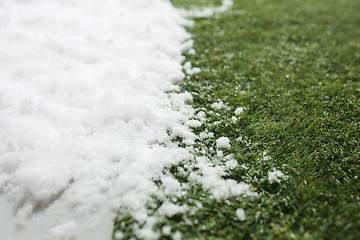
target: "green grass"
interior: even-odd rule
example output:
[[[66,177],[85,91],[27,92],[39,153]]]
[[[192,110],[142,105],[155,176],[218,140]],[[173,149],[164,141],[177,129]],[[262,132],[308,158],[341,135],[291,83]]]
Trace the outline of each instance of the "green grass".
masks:
[[[158,231],[162,225],[170,225],[174,231],[182,232],[183,239],[360,239],[360,71],[360,0],[251,0],[235,0],[231,10],[216,17],[195,20],[195,26],[189,30],[193,36],[196,55],[185,54],[186,60],[202,70],[200,74],[189,76],[182,84],[183,89],[192,93],[194,98],[193,105],[195,109],[207,112],[207,120],[201,128],[194,130],[197,134],[204,131],[213,132],[215,137],[196,142],[198,155],[203,148],[208,158],[215,158],[214,141],[222,135],[231,139],[231,149],[224,151],[225,155],[233,153],[240,165],[227,177],[251,184],[258,194],[259,198],[240,197],[217,201],[199,186],[194,185],[186,196],[176,201],[193,205],[200,203],[204,206],[195,212],[177,215],[158,224]],[[134,236],[131,229],[133,219],[129,217],[117,219],[115,228],[125,232],[125,239]],[[276,168],[289,176],[279,184],[267,182],[268,171]],[[244,106],[248,108],[235,124],[231,121],[235,108]],[[247,218],[245,222],[236,220],[235,210],[240,207],[245,209]],[[215,110],[209,105],[221,99],[230,109]],[[181,181],[187,181],[174,166],[170,171]],[[174,1],[177,6],[190,7],[193,1]],[[269,160],[263,161],[264,150],[270,156]],[[240,166],[246,163],[247,171]],[[244,140],[235,140],[242,135]]]

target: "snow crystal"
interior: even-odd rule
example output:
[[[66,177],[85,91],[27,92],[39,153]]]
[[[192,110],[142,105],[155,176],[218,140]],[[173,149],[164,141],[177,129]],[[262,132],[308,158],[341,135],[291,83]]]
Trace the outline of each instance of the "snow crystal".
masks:
[[[246,217],[244,209],[240,208],[239,207],[236,211],[236,215],[239,220],[241,221],[245,221],[246,219]]]
[[[219,148],[230,148],[230,142],[229,138],[225,137],[220,137],[220,138],[216,140],[216,147]]]

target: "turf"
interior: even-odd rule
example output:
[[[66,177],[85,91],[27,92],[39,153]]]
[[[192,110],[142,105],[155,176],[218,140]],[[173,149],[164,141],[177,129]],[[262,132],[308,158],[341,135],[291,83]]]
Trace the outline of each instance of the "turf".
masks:
[[[233,8],[227,12],[210,18],[196,19],[193,27],[188,30],[193,34],[195,54],[186,54],[186,60],[202,70],[199,74],[188,76],[182,84],[182,90],[192,92],[194,99],[192,106],[199,111],[207,111],[207,119],[201,129],[194,130],[198,134],[205,131],[213,132],[215,137],[196,142],[197,153],[215,158],[214,140],[225,135],[231,139],[231,149],[224,151],[225,155],[234,154],[239,165],[228,177],[252,185],[260,197],[252,198],[244,196],[217,202],[199,186],[193,186],[188,195],[176,201],[189,204],[203,204],[198,211],[175,216],[158,225],[158,231],[164,225],[170,225],[173,231],[181,231],[184,239],[360,239],[360,233],[360,122],[360,17],[358,13],[360,2],[355,0],[255,0],[251,1],[235,0]],[[116,219],[115,229],[126,233],[125,238],[134,237],[131,228],[133,220],[129,217]],[[267,181],[268,172],[276,167],[288,176],[280,184]],[[247,108],[234,124],[230,119],[238,106]],[[219,100],[227,104],[227,109],[215,110],[209,105]],[[239,208],[245,209],[246,221],[238,221],[235,212]],[[190,8],[195,1],[174,1],[175,6]],[[188,181],[177,170],[177,165],[169,170],[181,181]],[[207,1],[217,5],[217,1]],[[162,235],[160,239],[169,239]]]

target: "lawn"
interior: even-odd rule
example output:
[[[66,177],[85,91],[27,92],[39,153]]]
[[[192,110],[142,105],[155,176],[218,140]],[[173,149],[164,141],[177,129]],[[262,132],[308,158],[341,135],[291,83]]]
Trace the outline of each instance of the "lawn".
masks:
[[[213,133],[197,140],[194,146],[196,155],[204,155],[211,159],[225,161],[223,156],[233,156],[239,164],[226,177],[252,186],[258,197],[241,196],[218,200],[200,185],[193,184],[186,195],[173,201],[191,206],[201,206],[195,211],[185,212],[163,220],[156,227],[161,239],[171,239],[164,233],[163,226],[171,226],[172,232],[181,232],[182,239],[360,239],[360,233],[360,67],[360,1],[352,0],[235,0],[231,10],[209,18],[194,19],[194,26],[187,29],[193,36],[195,52],[185,53],[185,61],[202,70],[199,74],[187,75],[181,86],[182,90],[193,94],[192,106],[198,111],[207,113],[202,126],[193,130],[199,136],[203,133]],[[116,219],[114,232],[121,231],[126,239],[135,237],[133,230],[134,220],[129,216],[123,216]],[[220,1],[188,1],[172,0],[175,6],[188,8],[220,4]],[[223,155],[214,148],[216,139],[224,136],[230,139],[231,148],[223,150]],[[188,182],[187,176],[178,170],[179,166],[173,166],[168,170],[181,182]],[[272,181],[268,174],[277,170],[286,175],[277,181]],[[237,216],[236,209],[244,209],[247,220],[241,221]],[[233,118],[235,109],[244,107],[243,113]],[[215,108],[212,103],[223,102],[224,107]],[[160,203],[150,207],[155,214]]]

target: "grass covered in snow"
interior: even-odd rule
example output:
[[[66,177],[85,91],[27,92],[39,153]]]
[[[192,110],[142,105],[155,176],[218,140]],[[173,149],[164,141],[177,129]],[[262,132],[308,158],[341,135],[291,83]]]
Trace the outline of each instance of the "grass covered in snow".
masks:
[[[193,130],[199,137],[194,146],[197,155],[207,157],[215,163],[227,163],[231,157],[239,164],[224,177],[249,184],[259,197],[240,196],[219,200],[198,184],[190,184],[186,194],[171,200],[181,205],[186,204],[189,211],[178,211],[157,224],[155,230],[159,232],[161,239],[175,239],[181,235],[183,239],[358,239],[360,235],[360,183],[359,179],[360,139],[360,53],[360,17],[358,13],[360,2],[353,0],[291,0],[255,1],[235,0],[232,9],[215,17],[196,19],[193,27],[189,29],[193,36],[195,50],[186,54],[186,61],[201,69],[200,73],[187,76],[186,81],[182,83],[183,90],[193,93],[192,104],[202,125]],[[114,232],[126,239],[133,237],[134,220],[129,216],[116,219]],[[182,184],[191,182],[182,165],[168,169]],[[155,215],[162,203],[156,201],[156,195],[149,209]],[[230,148],[226,148],[226,139],[221,139],[222,149],[216,147],[219,137],[229,137]],[[173,1],[178,6],[191,7],[191,1]]]

